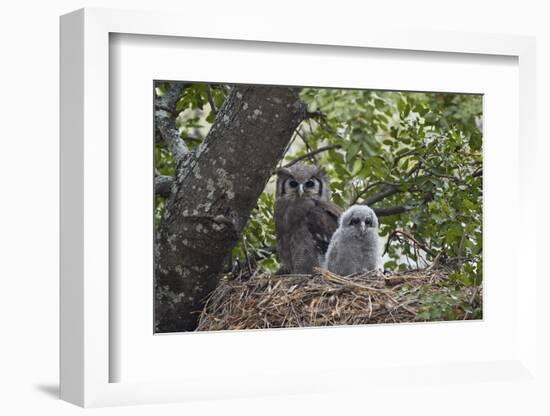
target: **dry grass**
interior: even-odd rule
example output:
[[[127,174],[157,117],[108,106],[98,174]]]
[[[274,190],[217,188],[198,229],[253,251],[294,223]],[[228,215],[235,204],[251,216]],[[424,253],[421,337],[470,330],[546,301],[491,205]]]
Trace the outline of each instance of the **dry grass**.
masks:
[[[314,275],[275,275],[263,274],[249,280],[237,279],[222,281],[210,297],[201,315],[198,331],[320,326],[410,322],[422,320],[440,320],[446,318],[426,319],[426,314],[418,314],[419,310],[426,309],[426,299],[430,299],[446,289],[447,274],[442,270],[424,270],[393,274],[388,276],[376,271],[344,277],[339,276],[325,270],[318,270]],[[481,288],[465,288],[464,297],[471,303],[481,304]],[[461,300],[453,312],[455,319],[470,319],[468,307],[464,308]]]

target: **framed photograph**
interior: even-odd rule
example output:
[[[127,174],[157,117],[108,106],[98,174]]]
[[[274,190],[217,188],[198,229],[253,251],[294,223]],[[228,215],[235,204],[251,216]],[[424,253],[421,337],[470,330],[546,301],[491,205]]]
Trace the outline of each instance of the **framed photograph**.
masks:
[[[226,84],[158,80],[154,81],[155,116],[155,333],[215,330],[258,329],[482,319],[482,183],[483,173],[482,144],[483,96],[479,94],[404,92],[327,88]]]
[[[209,31],[194,23],[181,27],[181,17],[174,14],[85,9],[61,17],[61,398],[82,406],[93,406],[340,391],[384,391],[398,379],[398,391],[416,384],[536,382],[535,263],[526,261],[536,225],[525,199],[534,167],[534,39],[501,35],[398,32],[389,27],[357,32],[343,32],[327,39],[320,29],[281,32],[272,26],[246,28],[237,36],[224,23]]]

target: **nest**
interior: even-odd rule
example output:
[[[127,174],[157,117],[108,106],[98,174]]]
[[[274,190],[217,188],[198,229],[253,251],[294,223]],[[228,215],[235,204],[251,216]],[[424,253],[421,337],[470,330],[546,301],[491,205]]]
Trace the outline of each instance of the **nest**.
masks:
[[[386,275],[377,271],[343,277],[319,268],[313,275],[278,275],[262,274],[248,280],[240,278],[223,280],[209,298],[201,314],[197,330],[201,331],[326,326],[408,322],[442,319],[426,319],[426,315],[417,313],[428,305],[427,299],[433,299],[443,290],[447,290],[448,274],[443,270],[422,270]],[[481,287],[465,288],[464,298],[469,299],[471,303],[481,303]],[[472,317],[470,310],[457,304],[458,312],[454,311],[455,319],[468,319]]]

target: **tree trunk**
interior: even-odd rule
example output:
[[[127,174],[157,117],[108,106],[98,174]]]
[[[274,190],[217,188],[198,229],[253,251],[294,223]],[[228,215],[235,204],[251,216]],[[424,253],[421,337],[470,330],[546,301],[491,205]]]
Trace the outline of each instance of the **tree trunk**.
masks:
[[[155,332],[174,332],[194,330],[206,298],[217,285],[222,267],[241,236],[246,223],[278,161],[282,156],[293,132],[305,115],[304,105],[300,102],[297,89],[276,87],[239,86],[233,89],[218,114],[205,140],[194,153],[187,153],[178,163],[176,180],[168,199],[164,216],[157,230],[155,250]]]

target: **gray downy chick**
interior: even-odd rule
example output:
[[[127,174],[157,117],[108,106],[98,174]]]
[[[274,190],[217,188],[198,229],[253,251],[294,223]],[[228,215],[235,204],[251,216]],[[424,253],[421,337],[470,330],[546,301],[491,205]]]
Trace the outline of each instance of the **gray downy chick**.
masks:
[[[334,273],[344,276],[359,272],[365,272],[381,268],[382,264],[378,231],[378,220],[376,215],[372,209],[365,205],[354,205],[346,210],[339,219],[339,225],[330,242],[326,256],[325,268]]]

